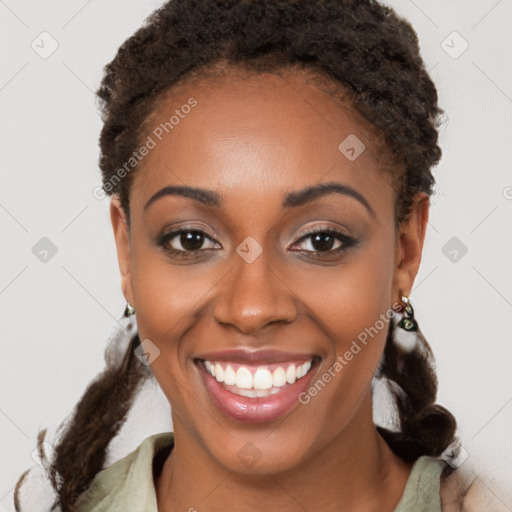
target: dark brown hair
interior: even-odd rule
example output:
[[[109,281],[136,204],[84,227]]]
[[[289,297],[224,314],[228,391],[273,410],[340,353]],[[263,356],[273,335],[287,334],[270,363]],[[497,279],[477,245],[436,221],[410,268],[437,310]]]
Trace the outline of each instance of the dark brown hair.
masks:
[[[147,136],[145,123],[165,93],[193,78],[205,77],[211,70],[234,69],[275,73],[288,69],[300,69],[328,79],[338,87],[384,141],[388,160],[381,165],[390,169],[397,192],[394,218],[397,225],[409,214],[414,194],[421,191],[431,195],[435,181],[430,170],[439,162],[441,151],[437,144],[440,115],[437,93],[420,56],[417,36],[410,24],[392,10],[374,1],[351,0],[175,0],[167,3],[148,17],[141,28],[120,47],[114,59],[107,65],[98,95],[104,123],[100,139],[100,165],[105,193],[118,195],[129,221],[129,192],[136,168],[119,180],[113,179]],[[122,425],[139,385],[147,376],[132,351],[141,341],[135,333],[126,353],[124,363],[115,368],[109,367],[90,384],[77,406],[72,419],[56,445],[57,457],[50,467],[50,477],[58,496],[55,506],[59,505],[64,512],[74,510],[77,499],[104,464],[108,445]],[[391,321],[379,376],[387,381],[397,406],[398,430],[377,429],[395,452],[406,461],[413,461],[422,455],[438,456],[453,440],[456,425],[453,416],[445,409],[435,404],[437,384],[430,348],[420,333],[421,348],[408,352],[393,344],[393,325]]]

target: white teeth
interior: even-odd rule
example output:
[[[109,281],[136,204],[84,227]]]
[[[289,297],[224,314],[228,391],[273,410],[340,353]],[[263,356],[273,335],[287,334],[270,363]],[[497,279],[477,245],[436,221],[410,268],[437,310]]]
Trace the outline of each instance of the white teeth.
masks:
[[[265,366],[259,366],[253,374],[249,368],[245,366],[241,366],[235,371],[231,364],[208,361],[204,361],[205,369],[220,383],[238,388],[235,392],[244,396],[254,397],[265,396],[279,392],[282,387],[288,384],[292,384],[297,380],[301,378],[308,373],[312,365],[312,359],[299,365],[291,364],[284,364],[275,368],[273,372]]]
[[[311,361],[306,361],[308,362],[303,363],[302,368],[302,376],[306,375],[310,369],[312,364]]]
[[[297,377],[297,375],[295,365],[290,365],[286,371],[286,379],[287,383],[292,384],[294,383]]]
[[[253,388],[257,390],[264,390],[272,388],[273,382],[272,373],[268,369],[264,368],[258,368],[254,375],[253,380]]]
[[[251,398],[264,397],[278,393],[282,390],[278,388],[273,387],[268,390],[252,389],[237,389],[236,394],[247,397]]]
[[[259,395],[257,395],[257,391],[253,389],[242,389],[240,388],[237,392],[238,395],[247,397],[251,398],[255,398]]]
[[[236,375],[231,365],[228,365],[224,373],[224,383],[228,385],[235,385],[236,383]]]
[[[245,389],[238,389],[237,394],[251,398],[255,398],[267,396],[270,394],[267,390]]]
[[[297,367],[297,379],[298,379],[302,377],[306,374],[310,367],[310,363],[308,362]],[[309,367],[308,365],[309,363]]]
[[[249,389],[253,388],[253,379],[250,370],[242,366],[237,369],[236,375],[236,387],[244,389]]]
[[[215,363],[215,377],[218,382],[222,383],[224,380],[224,371],[222,367],[219,363]]]
[[[274,370],[274,371],[272,375],[272,385],[275,387],[280,387],[286,384],[286,374],[283,368],[279,367]]]
[[[204,361],[206,362],[204,363],[206,368],[212,376],[215,376],[214,367],[212,363],[208,361]]]

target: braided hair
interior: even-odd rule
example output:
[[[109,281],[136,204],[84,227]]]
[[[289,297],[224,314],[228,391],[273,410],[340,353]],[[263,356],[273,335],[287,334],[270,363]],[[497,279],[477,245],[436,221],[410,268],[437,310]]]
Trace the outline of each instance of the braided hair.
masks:
[[[147,138],[146,123],[165,93],[196,78],[201,79],[213,71],[234,70],[277,73],[281,70],[299,68],[320,77],[343,92],[355,109],[364,116],[383,142],[384,156],[381,167],[387,169],[396,188],[395,220],[397,227],[410,211],[414,195],[420,191],[430,195],[435,181],[430,170],[440,161],[441,151],[437,144],[441,113],[437,93],[420,56],[417,36],[411,25],[389,8],[374,1],[344,0],[173,0],[166,3],[146,19],[141,28],[121,45],[115,57],[105,68],[98,96],[104,125],[100,137],[100,165],[105,193],[117,195],[129,223],[129,194],[136,168],[119,179],[119,170]],[[89,385],[75,410],[73,419],[56,446],[58,456],[50,467],[51,481],[58,495],[54,507],[59,505],[64,512],[76,510],[75,502],[104,464],[108,445],[123,423],[139,385],[146,377],[133,353],[140,340],[135,333],[120,366],[107,369]],[[423,336],[419,336],[421,347],[409,352],[393,343],[394,324],[390,323],[388,337],[379,374],[388,384],[396,405],[398,430],[378,429],[393,451],[404,460],[413,461],[422,455],[438,456],[453,439],[456,425],[453,416],[445,409],[435,404],[437,383],[430,350]]]

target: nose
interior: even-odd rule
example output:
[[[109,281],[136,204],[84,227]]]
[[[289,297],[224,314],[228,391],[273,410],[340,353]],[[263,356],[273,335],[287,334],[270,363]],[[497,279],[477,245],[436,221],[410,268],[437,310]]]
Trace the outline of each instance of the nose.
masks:
[[[289,323],[295,319],[297,314],[295,296],[278,274],[278,269],[269,262],[264,251],[255,261],[248,263],[236,253],[234,257],[234,266],[233,271],[228,273],[222,281],[214,308],[214,318],[221,324],[233,326],[245,334],[253,334],[270,324]]]

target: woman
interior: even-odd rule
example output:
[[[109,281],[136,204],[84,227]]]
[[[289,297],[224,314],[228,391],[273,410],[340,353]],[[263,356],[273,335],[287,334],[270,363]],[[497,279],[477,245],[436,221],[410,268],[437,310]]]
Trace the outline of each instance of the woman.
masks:
[[[137,331],[121,362],[113,364],[88,388],[60,440],[50,472],[61,510],[206,511],[342,510],[387,512],[460,510],[451,466],[440,457],[454,442],[455,418],[435,402],[437,386],[430,349],[419,329],[409,297],[420,264],[434,179],[430,170],[439,162],[437,93],[419,55],[417,36],[409,24],[376,2],[348,0],[280,1],[258,0],[207,1],[177,0],[166,3],[124,44],[107,68],[99,92],[105,121],[100,142],[104,192],[111,195],[111,216],[128,316],[136,315]],[[173,432],[148,437],[135,452],[103,470],[107,446],[120,428],[141,383],[153,374],[172,407]],[[387,385],[396,403],[396,427],[376,427],[373,420],[373,388],[377,378]]]

